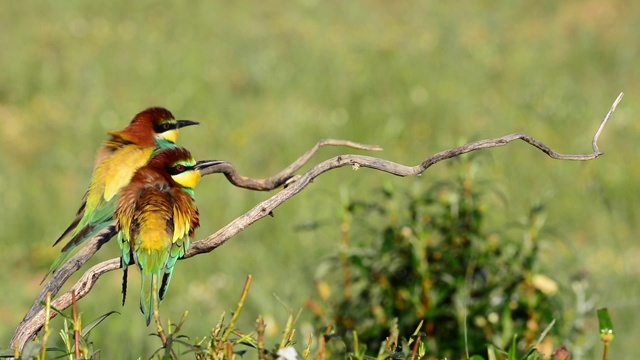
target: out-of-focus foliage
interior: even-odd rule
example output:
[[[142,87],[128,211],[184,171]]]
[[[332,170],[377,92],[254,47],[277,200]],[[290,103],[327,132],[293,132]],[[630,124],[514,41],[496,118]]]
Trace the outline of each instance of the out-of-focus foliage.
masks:
[[[134,114],[150,105],[164,105],[178,117],[201,121],[199,128],[185,129],[178,141],[198,157],[231,160],[244,175],[263,178],[276,173],[325,136],[383,145],[385,151],[375,155],[413,165],[431,154],[464,142],[523,130],[562,153],[589,152],[591,135],[620,90],[627,94],[599,141],[605,156],[588,163],[553,161],[522,143],[484,152],[491,156],[483,165],[486,176],[501,187],[506,198],[504,208],[485,216],[492,228],[539,202],[547,204],[548,221],[561,240],[540,243],[540,257],[562,287],[572,286],[565,265],[586,268],[599,304],[608,307],[620,334],[609,356],[616,358],[616,350],[637,348],[640,254],[637,244],[640,171],[636,159],[640,125],[635,119],[639,89],[640,2],[581,0],[524,2],[330,1],[301,0],[283,3],[244,1],[157,2],[149,0],[99,3],[95,1],[7,1],[0,6],[0,219],[0,251],[4,256],[0,280],[0,342],[5,343],[41,288],[40,281],[59,250],[50,246],[72,219],[89,182],[94,156],[107,131],[124,127]],[[319,259],[337,249],[340,193],[348,190],[353,198],[363,198],[387,181],[397,189],[427,186],[440,179],[451,179],[452,170],[438,164],[418,179],[397,178],[363,169],[355,173],[344,169],[325,174],[306,191],[211,254],[180,262],[170,292],[162,305],[168,316],[178,318],[186,308],[200,320],[185,323],[185,334],[206,334],[221,312],[233,308],[240,284],[248,273],[254,274],[253,298],[246,305],[248,326],[259,313],[265,314],[268,336],[278,334],[277,320],[284,316],[280,301],[298,308],[314,290],[313,275]],[[79,303],[88,319],[115,309],[121,313],[94,330],[92,337],[130,344],[101,353],[104,358],[130,358],[156,349],[134,300],[120,307],[120,272],[102,277],[92,295]],[[197,194],[202,226],[197,235],[206,236],[270,195],[233,188],[221,177],[209,176],[200,183]],[[108,243],[91,263],[118,256],[117,245]],[[314,161],[352,150],[324,148]],[[295,232],[298,227],[319,225],[317,232]],[[309,332],[311,315],[303,311],[301,322]]]
[[[363,201],[355,199],[346,202],[343,215],[341,251],[321,266],[317,275],[321,298],[312,308],[320,318],[319,324],[335,323],[337,333],[346,336],[356,330],[360,341],[376,355],[381,344],[394,328],[402,334],[410,333],[423,323],[427,353],[436,358],[459,358],[484,352],[488,343],[507,349],[515,336],[519,334],[518,349],[523,351],[535,343],[539,332],[555,319],[564,324],[571,323],[575,307],[564,304],[557,294],[558,286],[551,275],[539,266],[539,248],[546,216],[543,206],[534,206],[523,221],[495,230],[486,229],[486,214],[495,211],[495,188],[473,178],[474,164],[466,161],[458,178],[437,183],[424,192],[412,196],[388,187]],[[546,346],[580,336],[585,330],[565,327],[563,331],[553,331],[557,336],[547,338]],[[572,348],[583,348],[584,344],[571,343]]]

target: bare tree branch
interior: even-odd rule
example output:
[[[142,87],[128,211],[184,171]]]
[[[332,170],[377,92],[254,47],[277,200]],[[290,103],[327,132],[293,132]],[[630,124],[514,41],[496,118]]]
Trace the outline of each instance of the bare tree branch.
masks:
[[[483,149],[504,146],[516,140],[521,140],[533,146],[554,159],[585,161],[595,159],[603,154],[597,146],[597,141],[605,125],[615,110],[623,95],[622,92],[615,101],[600,125],[592,140],[593,153],[582,155],[566,155],[558,153],[539,141],[524,133],[516,133],[496,138],[480,140],[434,154],[416,166],[409,166],[374,157],[357,155],[341,155],[322,162],[312,168],[302,175],[294,177],[293,173],[306,163],[322,145],[341,145],[368,150],[380,150],[379,147],[359,144],[346,141],[328,139],[322,140],[313,148],[276,176],[267,179],[257,180],[238,175],[232,164],[226,163],[210,168],[206,174],[217,173],[224,173],[231,183],[237,186],[255,190],[269,190],[287,184],[284,190],[257,205],[249,211],[208,237],[193,243],[183,259],[212,251],[255,222],[272,213],[274,209],[303,190],[316,178],[327,171],[345,166],[351,166],[355,170],[365,167],[400,176],[419,176],[434,164],[466,153]],[[53,276],[17,329],[11,342],[11,347],[22,349],[26,341],[34,337],[43,325],[45,320],[45,312],[40,304],[49,291],[54,296],[70,275],[76,271],[105,243],[114,235],[114,230],[112,225],[99,235],[92,239]],[[62,311],[71,305],[71,293],[75,290],[77,299],[81,299],[88,294],[98,278],[105,273],[122,267],[119,259],[112,259],[98,264],[87,270],[80,280],[68,291],[53,301],[53,306]]]
[[[279,187],[287,183],[296,171],[309,161],[312,156],[323,146],[344,146],[362,150],[379,151],[383,149],[376,145],[367,145],[345,140],[327,139],[322,139],[310,150],[304,154],[294,162],[275,176],[265,179],[252,179],[238,174],[233,165],[227,162],[204,169],[202,173],[204,175],[215,173],[223,173],[232,184],[238,187],[254,190],[265,191],[269,191]]]

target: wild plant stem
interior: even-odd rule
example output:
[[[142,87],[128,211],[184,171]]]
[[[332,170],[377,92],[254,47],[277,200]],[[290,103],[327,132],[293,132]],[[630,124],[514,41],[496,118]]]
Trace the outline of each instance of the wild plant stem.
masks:
[[[265,342],[264,338],[265,328],[264,318],[261,316],[259,316],[256,322],[257,338],[257,347],[259,360],[264,360],[266,359],[265,354]]]
[[[224,333],[220,341],[223,343],[226,342],[229,336],[233,330],[236,322],[242,310],[248,294],[252,279],[252,275],[247,275],[247,277],[243,289],[242,294],[235,311],[233,314],[229,324]]]
[[[79,339],[80,335],[80,325],[77,312],[76,299],[76,293],[74,289],[72,292],[72,307],[74,334],[74,339],[75,353],[76,359],[79,359],[80,357]]]
[[[45,314],[46,318],[44,326],[44,331],[42,343],[41,359],[46,359],[46,351],[49,334],[50,311],[51,311],[51,292],[47,293],[46,301]],[[16,356],[14,357],[18,358],[18,354],[15,354]],[[17,349],[16,352],[17,353]]]

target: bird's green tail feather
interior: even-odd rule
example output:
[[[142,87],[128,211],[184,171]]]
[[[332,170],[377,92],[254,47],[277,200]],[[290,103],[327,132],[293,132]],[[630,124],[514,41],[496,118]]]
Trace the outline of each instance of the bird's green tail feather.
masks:
[[[147,273],[143,271],[142,273],[141,280],[140,308],[145,317],[146,322],[147,326],[149,325],[154,311],[154,306],[155,302],[158,297],[158,286],[157,280],[160,274],[156,273]]]
[[[147,320],[147,325],[149,325],[152,313],[154,312],[153,306],[156,301],[160,302],[165,295],[171,276],[173,266],[167,268],[167,258],[170,255],[168,250],[161,251],[143,251],[135,253],[135,257],[141,272],[141,300],[140,307]],[[175,265],[175,259],[170,263]]]

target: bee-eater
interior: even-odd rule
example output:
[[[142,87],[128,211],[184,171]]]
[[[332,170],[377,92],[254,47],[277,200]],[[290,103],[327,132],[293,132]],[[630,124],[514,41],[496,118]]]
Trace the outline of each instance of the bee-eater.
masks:
[[[59,238],[55,241],[54,246],[65,239],[71,238],[62,249],[61,253],[52,265],[47,275],[54,272],[68,260],[78,246],[94,236],[110,224],[114,217],[117,201],[117,196],[122,188],[127,185],[137,169],[147,163],[155,149],[160,149],[174,147],[179,133],[179,128],[199,124],[190,120],[176,120],[169,110],[159,107],[151,107],[137,114],[124,130],[108,132],[110,137],[98,152],[90,184],[74,220]]]
[[[199,225],[199,214],[194,202],[194,189],[201,177],[200,170],[222,162],[213,160],[196,162],[187,149],[175,147],[157,150],[147,164],[136,171],[129,184],[124,187],[118,200],[116,212],[118,239],[122,252],[122,265],[124,272],[123,296],[126,288],[126,276],[127,266],[136,263],[141,275],[141,289],[140,308],[144,315],[148,326],[152,316],[155,302],[163,299],[167,291],[176,261],[183,256],[188,249],[195,230]]]

